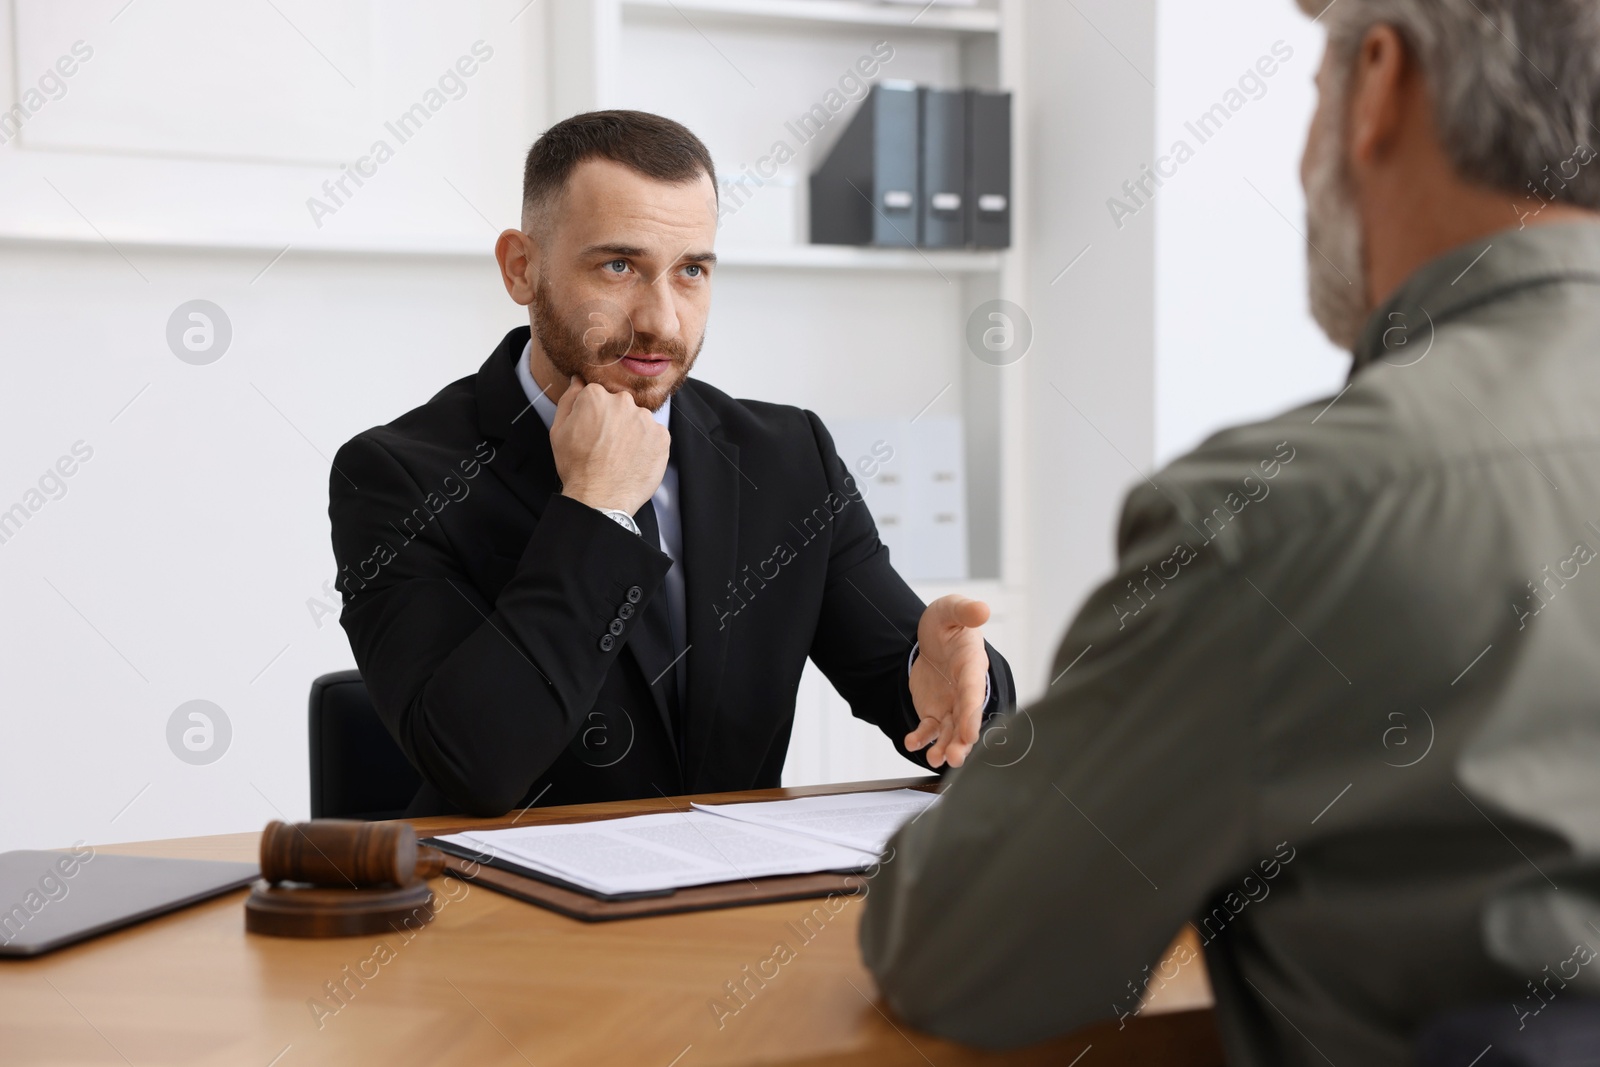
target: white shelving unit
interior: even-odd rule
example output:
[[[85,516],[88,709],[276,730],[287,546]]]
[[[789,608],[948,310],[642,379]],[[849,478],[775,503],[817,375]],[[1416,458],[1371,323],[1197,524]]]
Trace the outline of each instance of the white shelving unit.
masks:
[[[721,246],[718,251],[720,266],[887,272],[991,274],[1000,271],[1002,256],[999,252],[873,248],[825,245],[796,244],[760,246]]]
[[[1022,187],[1026,149],[1023,4],[1018,0],[991,0],[982,7],[913,6],[840,0],[551,0],[548,27],[551,118],[611,106],[649,110],[683,121],[708,143],[722,177],[739,173],[782,140],[794,153],[775,180],[802,202],[808,176],[855,108],[849,104],[816,138],[800,142],[793,118],[811,109],[880,41],[893,50],[876,77],[1009,90],[1014,94],[1013,247],[1005,252],[857,248],[806,244],[802,203],[790,243],[756,245],[728,242],[719,247],[722,270],[701,375],[730,392],[810,406],[824,418],[913,417],[926,407],[963,417],[967,442],[970,580],[918,588],[925,599],[955,591],[987,600],[995,610],[989,636],[1000,648],[1022,649],[1004,636],[1027,617],[1023,583],[1023,368],[990,366],[966,350],[966,318],[986,300],[1024,301],[1028,209]],[[907,765],[874,729],[856,721],[814,670],[802,686],[786,780],[825,781],[903,773]],[[1020,677],[1032,666],[1012,655]]]
[[[549,12],[551,118],[599,108],[636,106],[682,120],[709,144],[721,175],[733,175],[781,139],[796,153],[779,175],[802,201],[807,176],[853,109],[848,108],[814,141],[797,144],[791,119],[822,98],[876,42],[887,41],[895,53],[877,75],[941,85],[1004,88],[1014,93],[1015,174],[1023,174],[1026,102],[1022,72],[1023,5],[1017,0],[993,0],[983,7],[929,7],[837,0],[551,0]],[[982,302],[997,298],[1023,302],[1027,206],[1019,182],[1013,192],[1013,248],[1004,252],[936,251],[808,245],[798,220],[791,244],[723,245],[724,281],[736,286],[750,267],[772,276],[786,307],[765,307],[763,320],[816,313],[817,301],[834,299],[835,276],[844,271],[855,293],[883,290],[877,326],[899,313],[912,340],[904,354],[903,395],[875,397],[836,416],[914,414],[945,380],[924,391],[911,386],[928,359],[923,334],[932,325],[936,368],[953,386],[941,402],[964,416],[967,434],[973,579],[1015,587],[1020,566],[1021,379],[1016,367],[996,368],[980,362],[965,349],[965,317]],[[841,344],[825,358],[845,380],[861,359],[896,358],[881,352],[850,352],[851,315],[837,321]],[[775,292],[723,292],[711,327],[713,344],[745,295],[779,298]],[[940,307],[942,322],[925,322],[929,305]],[[925,284],[919,295],[906,289],[916,278]],[[826,420],[830,412],[823,401],[816,407]]]
[[[786,21],[813,22],[911,29],[997,34],[1001,28],[998,11],[984,8],[944,7],[856,2],[852,0],[621,0],[625,7],[641,9],[666,9],[691,15],[700,15],[727,20],[749,19],[771,24]]]

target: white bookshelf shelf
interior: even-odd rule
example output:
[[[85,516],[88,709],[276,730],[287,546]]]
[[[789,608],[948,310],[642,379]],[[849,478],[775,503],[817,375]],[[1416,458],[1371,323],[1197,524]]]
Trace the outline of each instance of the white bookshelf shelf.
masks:
[[[277,253],[283,251],[328,255],[425,256],[492,258],[494,243],[492,235],[469,234],[416,237],[369,235],[350,240],[305,240],[263,233],[224,234],[194,231],[159,233],[118,231],[104,236],[85,229],[77,232],[40,228],[26,229],[0,228],[0,245],[115,247],[121,249],[170,249]],[[740,269],[819,271],[850,270],[960,276],[998,272],[1003,265],[1002,252],[904,249],[823,245],[775,245],[771,246],[727,246],[718,248],[719,266]]]
[[[687,19],[702,16],[722,21],[800,22],[879,26],[917,30],[983,34],[996,34],[1000,28],[1000,15],[992,9],[870,3],[857,0],[621,0],[624,10],[674,13]]]
[[[116,230],[104,235],[85,230],[73,232],[59,229],[6,227],[0,230],[0,246],[77,247],[135,250],[277,253],[302,253],[361,256],[410,256],[493,259],[494,237],[433,235],[419,237],[368,235],[349,240],[321,239],[311,240],[267,233],[219,233],[187,227],[161,232]]]
[[[864,270],[940,274],[973,274],[999,271],[1002,264],[1002,253],[993,251],[929,250],[806,244],[803,245],[731,246],[719,248],[719,267],[814,270]]]

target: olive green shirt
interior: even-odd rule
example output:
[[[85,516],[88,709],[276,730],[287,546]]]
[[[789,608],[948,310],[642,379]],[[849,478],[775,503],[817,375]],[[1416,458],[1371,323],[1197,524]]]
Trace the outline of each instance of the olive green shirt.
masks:
[[[1451,252],[1418,270],[1366,324],[1348,387],[1335,397],[1216,435],[1129,493],[1118,530],[1119,568],[1086,602],[1061,643],[1042,701],[991,726],[938,805],[901,831],[869,892],[860,943],[890,1005],[917,1027],[981,1046],[1014,1046],[1137,1012],[1141,994],[1203,961],[1163,951],[1186,922],[1201,936],[1230,1065],[1408,1064],[1416,1029],[1441,1009],[1481,1002],[1537,1027],[1537,1005],[1600,990],[1600,966],[1573,962],[1600,947],[1592,858],[1600,848],[1600,225],[1580,222],[1506,231]]]

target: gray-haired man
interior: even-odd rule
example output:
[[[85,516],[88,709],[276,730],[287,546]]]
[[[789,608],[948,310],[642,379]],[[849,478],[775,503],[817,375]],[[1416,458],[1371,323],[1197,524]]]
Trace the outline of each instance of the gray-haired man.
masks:
[[[1025,759],[974,759],[950,780],[944,801],[898,835],[867,905],[861,946],[891,1005],[920,1027],[982,1045],[1016,1045],[1138,1009],[1141,993],[1200,961],[1160,957],[1164,945],[1188,922],[1203,941],[1230,1065],[1408,1064],[1417,1027],[1444,1008],[1486,1001],[1529,1029],[1548,1002],[1600,991],[1600,905],[1574,894],[1600,842],[1600,214],[1600,4],[1580,0],[1300,0],[1330,32],[1302,172],[1307,193],[1312,311],[1329,335],[1354,353],[1350,386],[1337,396],[1215,437],[1130,493],[1121,522],[1119,571],[1090,597],[1062,643],[1052,675],[1084,656],[1010,731],[1035,733]]]

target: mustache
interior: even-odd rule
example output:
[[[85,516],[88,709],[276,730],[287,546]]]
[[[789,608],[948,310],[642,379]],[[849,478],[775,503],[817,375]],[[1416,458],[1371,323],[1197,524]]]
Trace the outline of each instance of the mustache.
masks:
[[[596,348],[590,349],[590,363],[597,365],[607,365],[615,363],[627,356],[668,355],[676,367],[688,363],[689,352],[686,344],[680,339],[659,339],[649,335],[635,334],[627,338],[608,339]]]

